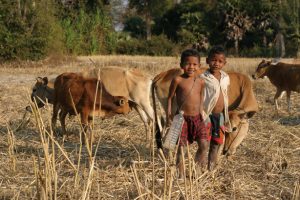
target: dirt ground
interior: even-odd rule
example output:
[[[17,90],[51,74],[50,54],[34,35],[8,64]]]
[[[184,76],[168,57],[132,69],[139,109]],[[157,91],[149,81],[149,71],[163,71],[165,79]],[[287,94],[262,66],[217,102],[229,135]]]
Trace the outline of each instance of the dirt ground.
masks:
[[[190,198],[213,199],[299,199],[300,177],[300,95],[294,92],[292,94],[292,113],[287,113],[286,95],[280,101],[281,107],[279,113],[275,113],[273,101],[275,90],[267,78],[253,81],[255,94],[259,104],[259,111],[250,121],[250,130],[246,138],[238,148],[236,154],[229,158],[222,157],[216,171],[203,173],[193,191],[197,189],[198,196],[190,193]],[[108,119],[95,121],[95,137],[99,144],[98,148],[94,145],[94,151],[97,151],[92,178],[89,178],[88,153],[84,147],[81,153],[81,160],[78,159],[80,154],[79,135],[80,126],[76,117],[67,119],[67,129],[71,135],[63,142],[61,137],[57,139],[67,154],[69,158],[79,169],[76,174],[58,147],[51,149],[49,154],[55,154],[55,168],[57,179],[57,199],[84,199],[83,195],[89,179],[92,184],[88,193],[89,199],[130,199],[141,198],[150,199],[151,195],[140,196],[137,185],[137,176],[143,193],[150,192],[146,189],[152,190],[152,172],[155,171],[155,194],[163,198],[164,186],[159,180],[164,178],[164,165],[158,157],[154,156],[154,164],[151,160],[151,152],[143,124],[136,112],[132,111],[128,116],[118,116]],[[57,66],[1,67],[0,72],[0,199],[41,199],[41,186],[46,176],[45,151],[41,144],[41,135],[38,127],[38,123],[33,115],[28,116],[29,122],[23,126],[19,127],[26,107],[30,102],[30,90],[37,76],[46,76],[53,77],[65,71],[83,71],[93,66],[86,57],[82,57],[71,63],[65,63]],[[178,64],[178,58],[138,58],[131,58],[123,57],[118,59],[114,58],[95,59],[99,66],[116,65],[124,67],[136,67],[151,76]],[[231,59],[228,65],[233,65],[230,69],[249,74],[254,71],[260,59],[253,59],[237,60]],[[186,193],[184,184],[174,184],[172,191],[172,199],[183,199],[182,193]],[[40,111],[45,127],[49,124],[52,109],[51,104]],[[192,150],[194,156],[196,146],[194,143]],[[132,161],[145,161],[135,165]],[[76,175],[78,182],[74,181]],[[163,66],[157,64],[163,62]]]

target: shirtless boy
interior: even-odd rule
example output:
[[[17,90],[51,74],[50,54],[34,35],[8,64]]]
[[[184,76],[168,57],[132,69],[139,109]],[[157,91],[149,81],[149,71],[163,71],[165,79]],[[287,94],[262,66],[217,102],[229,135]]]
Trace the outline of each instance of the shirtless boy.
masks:
[[[209,65],[209,69],[199,76],[205,80],[204,99],[204,108],[205,114],[204,119],[207,123],[209,131],[209,137],[212,140],[201,140],[200,159],[201,166],[205,164],[205,155],[209,145],[208,165],[208,169],[211,170],[213,169],[216,163],[219,149],[221,144],[223,143],[225,128],[224,124],[229,123],[228,110],[228,102],[227,89],[230,83],[229,76],[221,69],[226,65],[226,60],[224,50],[222,47],[216,46],[211,49],[206,60],[207,64]]]
[[[172,81],[169,89],[168,102],[167,120],[170,125],[171,117],[172,105],[172,100],[176,95],[176,99],[178,107],[177,110],[184,112],[184,116],[185,122],[184,122],[181,135],[179,139],[179,148],[177,156],[177,165],[179,168],[179,177],[182,178],[183,176],[183,164],[180,158],[181,158],[182,150],[181,146],[185,147],[187,144],[187,142],[191,143],[196,140],[198,144],[198,150],[195,157],[195,161],[200,161],[200,145],[202,139],[207,139],[207,132],[202,115],[203,109],[203,100],[204,80],[200,78],[195,74],[199,68],[200,64],[200,58],[199,54],[196,50],[188,49],[183,51],[181,55],[181,61],[180,66],[184,72],[182,75],[175,77]]]

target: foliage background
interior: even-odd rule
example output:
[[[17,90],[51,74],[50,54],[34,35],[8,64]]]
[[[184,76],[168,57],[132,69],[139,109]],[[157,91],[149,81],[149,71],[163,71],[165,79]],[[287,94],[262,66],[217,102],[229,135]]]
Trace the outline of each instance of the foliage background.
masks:
[[[214,45],[223,45],[229,55],[248,57],[294,57],[300,54],[300,47],[299,20],[300,12],[298,0],[255,0],[251,1],[243,0],[179,0],[175,1],[169,0],[76,0],[0,0],[0,61],[15,60],[39,60],[49,56],[64,55],[87,55],[110,54],[146,55],[161,56],[178,55],[183,49],[194,46],[205,55],[208,48]],[[282,42],[275,38],[283,38]]]

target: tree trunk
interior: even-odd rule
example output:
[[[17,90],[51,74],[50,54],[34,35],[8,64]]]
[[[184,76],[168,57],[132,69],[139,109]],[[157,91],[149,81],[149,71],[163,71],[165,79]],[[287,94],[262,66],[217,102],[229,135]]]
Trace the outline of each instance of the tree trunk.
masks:
[[[265,34],[263,37],[263,47],[266,48],[267,46],[267,38]]]
[[[27,10],[27,4],[26,0],[24,2],[24,7],[22,16],[23,20],[26,20]]]
[[[234,42],[235,50],[235,55],[238,56],[239,56],[239,41],[237,38]]]
[[[281,34],[281,57],[284,57],[285,55],[285,43],[283,34]]]
[[[149,13],[147,13],[146,16],[146,35],[147,33],[146,37],[147,35],[147,40],[151,40],[151,18]]]
[[[299,58],[300,58],[300,32],[299,28],[300,30],[299,17],[299,13],[300,9],[299,4],[299,0],[295,0],[294,5],[295,10],[294,12],[296,17],[295,21],[296,19],[296,33],[297,39],[296,37],[297,45],[297,52],[296,57]]]
[[[275,55],[277,58],[281,58],[285,56],[285,46],[284,37],[282,33],[281,32],[280,30],[276,35],[275,40],[276,55]]]
[[[20,18],[22,15],[21,8],[21,4],[20,0],[17,0],[17,10],[18,8],[17,12]]]

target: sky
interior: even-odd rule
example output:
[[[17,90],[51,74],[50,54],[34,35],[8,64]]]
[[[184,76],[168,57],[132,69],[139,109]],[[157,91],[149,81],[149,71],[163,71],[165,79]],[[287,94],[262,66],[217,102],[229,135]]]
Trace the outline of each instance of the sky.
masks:
[[[114,29],[117,31],[122,31],[124,27],[123,22],[122,24],[123,17],[122,17],[125,13],[128,6],[128,0],[111,0],[110,3],[112,7],[111,12],[111,14],[113,18]]]

